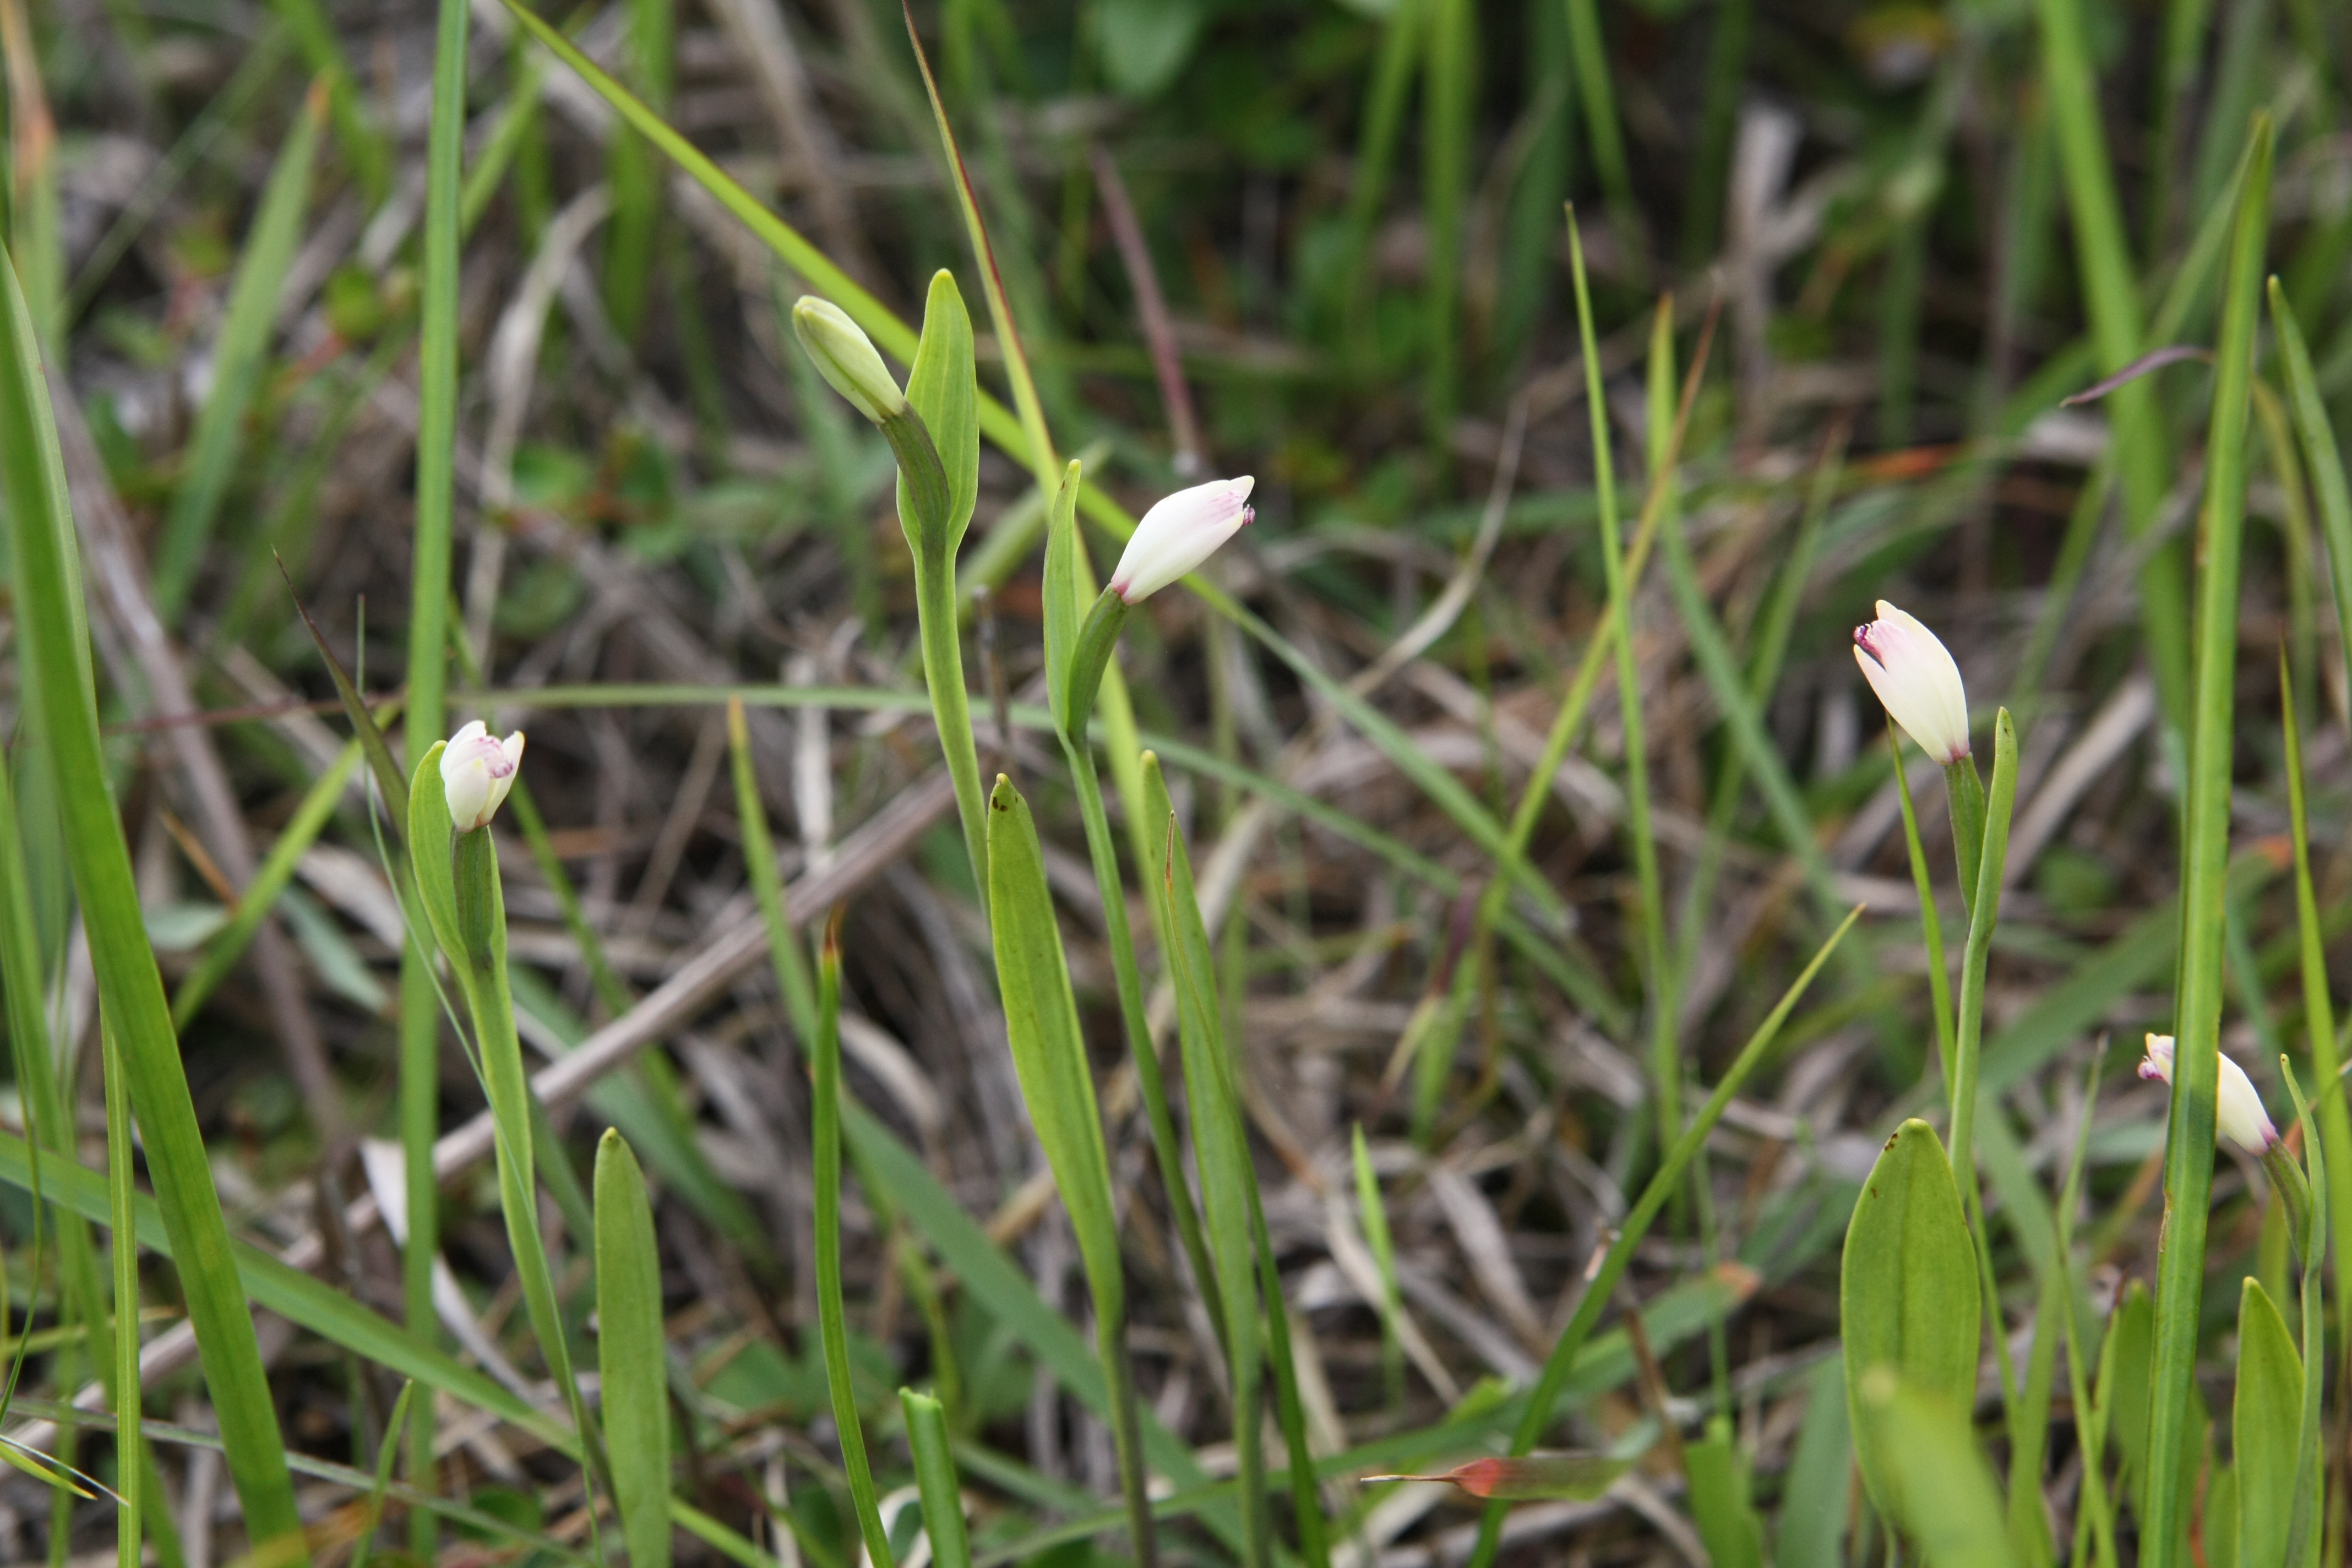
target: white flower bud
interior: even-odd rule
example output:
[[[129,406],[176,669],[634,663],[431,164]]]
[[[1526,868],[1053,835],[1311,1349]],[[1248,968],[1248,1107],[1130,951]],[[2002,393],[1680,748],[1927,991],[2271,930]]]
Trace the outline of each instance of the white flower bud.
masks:
[[[1877,619],[1854,630],[1855,659],[1887,712],[1919,746],[1939,763],[1948,766],[1970,754],[1966,693],[1958,668],[1944,645],[1922,622],[1882,598],[1876,603]]]
[[[1171,494],[1153,505],[1139,521],[1108,584],[1130,606],[1198,568],[1237,531],[1254,520],[1254,510],[1247,503],[1255,478],[1245,475],[1235,479],[1214,480]]]
[[[2264,1108],[2261,1097],[2243,1069],[2225,1054],[2220,1057],[2217,1131],[2249,1154],[2260,1157],[2280,1139]],[[2176,1037],[2150,1033],[2146,1037],[2146,1057],[2137,1069],[2143,1079],[2161,1079],[2170,1086],[2173,1080]]]
[[[482,721],[467,723],[446,746],[439,764],[447,806],[455,830],[463,834],[488,825],[513,785],[525,743],[524,734],[518,731],[501,741],[489,736]]]
[[[845,311],[828,301],[814,296],[803,296],[793,307],[793,322],[795,334],[825,381],[868,420],[877,426],[905,411],[906,396],[867,336]]]

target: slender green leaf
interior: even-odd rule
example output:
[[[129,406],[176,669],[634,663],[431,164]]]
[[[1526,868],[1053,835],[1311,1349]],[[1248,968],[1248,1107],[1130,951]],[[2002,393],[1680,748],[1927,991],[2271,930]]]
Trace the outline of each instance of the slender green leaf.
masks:
[[[1849,1404],[1844,1386],[1845,1363],[1842,1356],[1823,1357],[1807,1380],[1806,1407],[1781,1494],[1773,1561],[1781,1568],[1844,1568],[1843,1538],[1846,1531],[1853,1448]]]
[[[2244,1564],[2284,1563],[2294,1494],[2304,1377],[2301,1360],[2278,1308],[2255,1279],[2248,1276],[2242,1283],[2238,1326],[2239,1341],[2231,1432],[2233,1465],[2238,1485],[2238,1561]]]
[[[1162,828],[1163,849],[1147,868],[1152,897],[1162,905],[1161,927],[1172,936],[1167,957],[1177,996],[1182,1065],[1213,1273],[1202,1281],[1204,1293],[1213,1289],[1222,1299],[1233,1413],[1233,1429],[1244,1502],[1244,1563],[1257,1566],[1267,1561],[1261,1387],[1262,1354],[1250,1206],[1255,1178],[1223,1033],[1208,934],[1198,908],[1188,860],[1156,758],[1147,753],[1144,763],[1148,807]]]
[[[599,1141],[594,1174],[594,1217],[601,1406],[613,1464],[614,1494],[633,1568],[666,1568],[670,1560],[670,1479],[667,1356],[658,1247],[646,1182],[630,1148],[618,1132],[608,1129]]]
[[[1863,911],[1858,906],[1817,952],[1745,1044],[1710,1095],[1658,1167],[1590,1278],[1573,1315],[1552,1348],[1512,1436],[1511,1453],[1517,1458],[1531,1452],[1549,1426],[1555,1404],[1604,1305],[1618,1286],[1637,1247],[1734,1097],[1763,1058],[1795,1005]],[[1485,1512],[1471,1563],[1474,1568],[1487,1568],[1499,1546],[1503,1510],[1491,1503]]]
[[[1762,1522],[1751,1503],[1748,1460],[1740,1448],[1727,1417],[1718,1415],[1710,1419],[1705,1437],[1685,1445],[1684,1452],[1692,1510],[1713,1568],[1764,1568],[1764,1537]]]
[[[220,331],[212,346],[212,385],[199,414],[182,475],[153,558],[152,585],[157,611],[168,624],[176,622],[206,552],[220,507],[236,474],[247,416],[258,391],[283,285],[301,237],[315,154],[327,106],[327,82],[316,83],[276,162],[238,262]]]
[[[1095,1305],[1101,1357],[1111,1394],[1111,1412],[1131,1531],[1139,1556],[1149,1568],[1156,1557],[1125,1333],[1125,1298],[1108,1155],[1095,1090],[1034,825],[1026,802],[1002,773],[990,798],[988,834],[989,906],[996,969],[1016,1074],[1075,1235]]]
[[[2147,1568],[2177,1568],[2189,1501],[2180,1483],[2192,1436],[2189,1408],[2199,1345],[2219,1073],[2219,1034],[2223,999],[2224,903],[2231,812],[2237,635],[2246,476],[2244,451],[2269,209],[2272,129],[2267,113],[2255,121],[2251,167],[2240,195],[2226,277],[2200,531],[2196,659],[2183,837],[2182,931],[2174,1032],[2178,1041],[2167,1144],[2165,1195],[2168,1231],[2158,1267],[2151,1396],[2149,1489],[2143,1515]]]
[[[116,1355],[110,1396],[119,1430],[131,1435],[124,1445],[135,1454],[143,1393],[140,1373],[139,1304],[141,1300],[133,1204],[135,1193],[133,1134],[129,1089],[120,1042],[113,1028],[101,1018],[101,1044],[106,1112],[110,1225],[113,1237],[113,1298],[116,1307]],[[118,1562],[121,1568],[140,1568],[145,1468],[134,1459],[118,1464]]]
[[[341,755],[305,795],[248,885],[243,889],[229,922],[207,945],[196,966],[184,977],[173,1000],[173,1026],[183,1028],[240,958],[331,816],[362,756],[361,743],[348,742]]]
[[[349,1568],[367,1568],[392,1482],[394,1469],[399,1457],[399,1445],[416,1385],[414,1380],[404,1381],[388,1416],[365,1509]]]
[[[840,967],[836,917],[827,927],[820,954],[816,1023],[811,1050],[815,1267],[822,1345],[831,1404],[861,1537],[871,1562],[887,1568],[896,1562],[881,1521],[858,1409],[848,1348],[841,1269],[840,1217],[841,1189]]]
[[[230,1471],[256,1545],[288,1552],[289,1564],[306,1558],[282,1440],[248,1309],[229,1262],[228,1236],[143,919],[98,728],[89,649],[80,617],[83,594],[61,460],[32,320],[10,261],[0,303],[0,496],[5,496],[26,694],[50,767],[101,1008],[118,1037],[149,1169],[180,1261],[180,1275],[225,1443]]]
[[[938,1399],[904,1388],[899,1395],[922,1503],[925,1526],[934,1562],[941,1568],[971,1568],[971,1556],[944,1412]]]
[[[2330,1091],[2340,1065],[2326,985],[2324,953],[2315,949],[2317,909],[2310,889],[2308,841],[2304,817],[2300,736],[2294,731],[2291,707],[2287,769],[2297,866],[2299,929],[2304,945],[2306,1022],[2314,1082],[2318,1089],[2317,1121],[2330,1186],[2328,1206],[2338,1258],[2352,1258],[2352,1112],[2343,1093]],[[2268,292],[2280,363],[2294,427],[2302,447],[2326,546],[2344,649],[2352,657],[2352,490],[2300,328],[2276,279],[2271,279]],[[2338,1317],[2352,1310],[2352,1293],[2338,1289]]]

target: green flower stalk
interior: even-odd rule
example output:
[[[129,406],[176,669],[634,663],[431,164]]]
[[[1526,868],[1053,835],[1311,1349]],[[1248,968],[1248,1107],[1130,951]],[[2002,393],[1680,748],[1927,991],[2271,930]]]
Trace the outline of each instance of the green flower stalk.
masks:
[[[1074,461],[1065,470],[1050,512],[1045,589],[1046,661],[1052,711],[1078,799],[1106,920],[1124,1029],[1151,1134],[1156,1162],[1183,1248],[1221,1343],[1231,1352],[1234,1341],[1215,1285],[1218,1279],[1184,1175],[1158,1057],[1152,1047],[1121,875],[1087,734],[1088,723],[1130,605],[1188,574],[1250,520],[1250,478],[1214,481],[1165,498],[1142,519],[1108,586],[1078,624],[1076,504],[1080,470]],[[1132,1388],[1122,1346],[1115,1350],[1107,1331],[1102,1352],[1115,1396]],[[1122,1478],[1133,1508],[1143,1492],[1139,1459],[1121,1442]],[[1148,1519],[1139,1513],[1136,1532],[1139,1552],[1150,1552]],[[1007,933],[999,926],[999,964],[1005,965]],[[1008,1022],[1016,1024],[1012,988],[1007,987]],[[1117,1412],[1122,1424],[1133,1418],[1122,1403]],[[1014,1044],[1017,1063],[1024,1047],[1016,1026]],[[1003,919],[992,894],[992,917]]]
[[[521,1053],[509,974],[507,929],[498,860],[488,825],[515,783],[525,741],[520,731],[499,742],[476,721],[447,742],[436,743],[418,762],[408,790],[409,845],[419,904],[471,1016],[478,1068],[493,1117],[500,1202],[530,1321],[552,1377],[565,1398],[599,1487],[611,1484],[600,1441],[577,1385],[549,1260],[539,1226],[530,1091]]]

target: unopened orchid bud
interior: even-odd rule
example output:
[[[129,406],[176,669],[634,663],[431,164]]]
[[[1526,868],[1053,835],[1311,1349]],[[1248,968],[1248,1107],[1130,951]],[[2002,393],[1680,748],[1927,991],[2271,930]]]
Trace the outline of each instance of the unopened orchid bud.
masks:
[[[868,337],[845,312],[828,301],[814,296],[803,296],[793,307],[793,324],[797,338],[825,381],[871,422],[878,426],[907,409],[907,398]]]
[[[2220,1057],[2217,1131],[2247,1153],[2261,1158],[2280,1138],[2247,1074],[2226,1054]],[[2141,1079],[2173,1082],[2176,1037],[2150,1033],[2146,1037],[2146,1055],[2137,1070]]]
[[[1131,606],[1198,568],[1234,534],[1254,520],[1254,510],[1247,504],[1255,478],[1247,476],[1211,481],[1164,497],[1146,512],[1129,540],[1108,586]]]
[[[446,746],[439,763],[451,825],[457,833],[470,832],[488,826],[513,786],[525,744],[524,735],[519,731],[500,741],[488,734],[484,722],[478,721],[467,724]]]
[[[1854,630],[1855,659],[1889,715],[1930,756],[1946,767],[1970,754],[1966,693],[1958,668],[1944,645],[1923,623],[1883,598],[1876,603],[1877,619]]]

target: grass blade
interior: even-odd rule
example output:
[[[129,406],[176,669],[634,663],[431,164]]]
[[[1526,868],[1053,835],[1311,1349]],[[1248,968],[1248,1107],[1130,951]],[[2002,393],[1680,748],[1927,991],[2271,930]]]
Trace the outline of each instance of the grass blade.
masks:
[[[2224,997],[2224,935],[2236,643],[2245,485],[2244,451],[2269,203],[2271,125],[2264,115],[2256,121],[2252,166],[2240,197],[2224,293],[2201,521],[2195,691],[2184,820],[2182,929],[2174,1030],[2178,1042],[2164,1169],[2168,1231],[2158,1267],[2147,1501],[2143,1533],[2147,1568],[2178,1568],[2185,1531],[2184,1461],[2192,1446],[2191,1408],[2199,1339],[2219,1075],[2219,1029]]]
[[[2301,734],[2289,662],[2281,650],[2283,765],[2288,787],[2298,936],[2306,1034],[2314,1079],[2321,1090],[2315,1120],[2325,1180],[2335,1184],[2314,1195],[2327,1212],[2338,1260],[2352,1258],[2352,1173],[2345,1163],[2352,1158],[2352,1117],[2348,1117],[2337,1074],[2336,1021],[2327,975],[2324,932],[2311,870],[2306,795]],[[2338,1288],[2338,1318],[2352,1309],[2351,1293]],[[2273,294],[2273,308],[2282,310],[2284,303]]]
[[[1215,1290],[1221,1301],[1232,1396],[1233,1433],[1240,1476],[1244,1527],[1244,1563],[1256,1568],[1268,1561],[1261,1384],[1263,1355],[1251,1215],[1255,1182],[1223,1033],[1206,928],[1201,916],[1181,835],[1155,756],[1143,758],[1148,806],[1155,824],[1163,824],[1161,853],[1146,868],[1165,931],[1171,934],[1166,959],[1177,995],[1185,1088],[1213,1273],[1202,1279],[1203,1294]],[[1268,1312],[1280,1312],[1280,1303],[1269,1301]]]
[[[613,1463],[615,1504],[620,1510],[631,1568],[666,1568],[670,1561],[670,1478],[667,1362],[658,1247],[644,1176],[631,1150],[616,1131],[608,1129],[600,1139],[594,1172],[594,1235],[602,1411]]]
[[[389,1414],[361,1528],[349,1568],[367,1568],[392,1482],[394,1469],[399,1456],[399,1447],[416,1385],[414,1380],[404,1381]]]
[[[1680,1120],[1680,1051],[1667,955],[1664,893],[1650,813],[1651,796],[1639,663],[1633,637],[1632,589],[1621,542],[1609,424],[1580,228],[1572,206],[1567,213],[1571,273],[1590,421],[1591,458],[1598,497],[1602,562],[1610,607],[1626,774],[1626,828],[1635,866],[1645,986],[1653,1010],[1651,1086],[1660,1148],[1673,1145]],[[1654,468],[1649,510],[1673,530],[1672,473],[1679,441],[1667,434]],[[1591,9],[1591,0],[1570,0],[1570,23]],[[1591,37],[1579,39],[1579,57],[1599,47],[1595,21]],[[1536,782],[1549,789],[1549,777]]]
[[[2114,374],[2136,359],[2145,347],[2140,301],[2103,125],[2082,0],[2037,0],[2042,72],[2071,211],[2082,296],[2102,374]],[[2116,391],[2109,414],[2124,495],[2126,523],[2133,537],[2143,536],[2155,522],[2169,481],[2164,438],[2151,386],[2136,382]],[[2189,716],[2189,603],[2179,551],[2163,549],[2150,557],[2142,575],[2142,624],[2166,715],[2177,724]]]
[[[457,327],[469,0],[438,0],[427,140],[418,356],[418,405],[406,680],[405,755],[412,763],[444,736],[457,385]],[[432,1152],[438,1131],[440,1006],[426,947],[412,932],[401,960],[398,1099],[410,1232],[402,1258],[404,1317],[414,1331],[429,1337],[439,1332],[432,1285],[432,1260],[439,1254],[438,1196],[432,1176]],[[410,1475],[421,1482],[433,1472],[433,1409],[428,1403],[411,1426]],[[437,1553],[434,1517],[421,1512],[412,1517],[411,1552],[428,1562]],[[397,809],[394,818],[404,831],[412,810]],[[412,807],[397,789],[386,789],[386,799]]]
[[[111,1401],[123,1447],[118,1458],[118,1562],[121,1568],[140,1568],[141,1518],[145,1479],[144,1468],[137,1459],[142,1391],[140,1376],[139,1289],[138,1256],[133,1218],[133,1132],[128,1084],[120,1043],[113,1028],[100,1021],[108,1156],[108,1182],[113,1240],[113,1300],[116,1307],[115,1359]]]
[[[847,1343],[840,1254],[841,1138],[839,911],[826,927],[818,968],[817,1014],[811,1054],[815,1268],[822,1346],[836,1432],[860,1533],[871,1563],[887,1568],[896,1562],[880,1517],[857,1406]]]
[[[284,1448],[249,1311],[228,1260],[229,1239],[152,949],[99,733],[72,519],[32,320],[10,263],[0,304],[0,484],[11,529],[16,603],[27,692],[44,739],[102,1008],[117,1035],[151,1173],[174,1247],[232,1475],[255,1546],[287,1552],[289,1563],[306,1559]]]
[[[1864,910],[1858,905],[1822,946],[1742,1047],[1706,1102],[1666,1154],[1590,1278],[1575,1311],[1552,1349],[1511,1440],[1514,1458],[1530,1453],[1549,1426],[1552,1410],[1580,1350],[1647,1230],[1683,1180],[1684,1174],[1738,1089],[1758,1067],[1799,999]],[[1499,1544],[1503,1509],[1492,1504],[1485,1510],[1471,1568],[1490,1568]]]
[[[362,756],[361,743],[354,740],[307,793],[239,899],[229,922],[206,947],[196,966],[184,976],[172,1002],[174,1028],[184,1028],[220,981],[235,966],[291,879],[302,856],[310,848],[331,816]]]
[[[320,0],[273,0],[282,26],[290,34],[317,82],[314,92],[324,89],[337,139],[371,204],[382,199],[388,183],[389,161],[386,142],[369,123],[348,63]]]
[[[661,180],[656,153],[640,137],[624,129],[613,137],[607,148],[607,181],[614,196],[604,268],[604,298],[614,328],[625,341],[633,342],[639,336],[657,255],[662,199]],[[672,90],[675,23],[670,0],[630,0],[628,49],[634,87],[655,112],[667,112]]]
[[[275,164],[236,268],[223,323],[212,348],[213,383],[190,440],[184,471],[156,548],[152,580],[156,610],[167,625],[176,625],[199,566],[209,550],[215,521],[236,475],[248,413],[260,386],[283,284],[299,242],[329,89],[323,79],[316,82]]]

